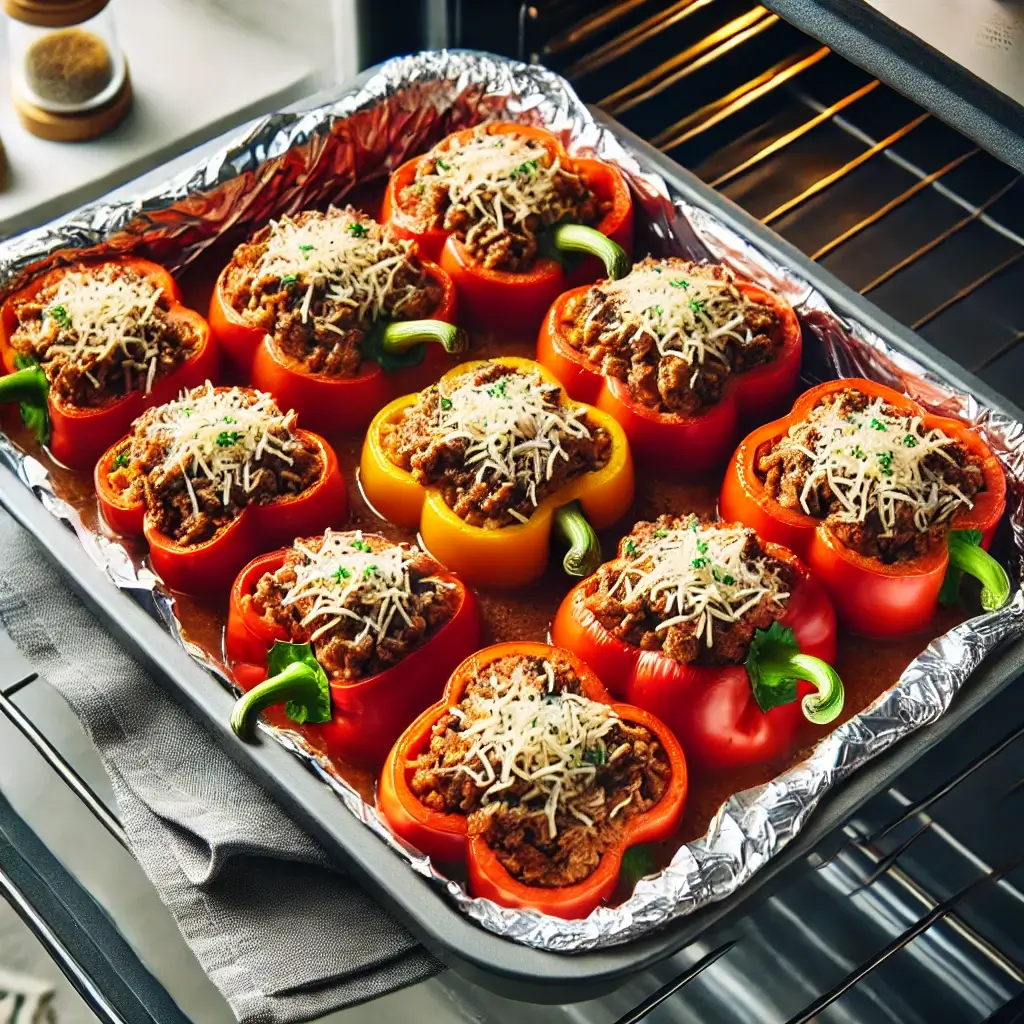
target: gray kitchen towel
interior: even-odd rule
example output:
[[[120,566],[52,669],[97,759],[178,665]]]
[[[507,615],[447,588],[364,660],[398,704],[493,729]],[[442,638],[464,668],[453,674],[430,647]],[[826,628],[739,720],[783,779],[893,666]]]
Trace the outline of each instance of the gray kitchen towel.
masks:
[[[214,743],[210,735],[151,680],[85,608],[23,529],[0,509],[0,621],[31,665],[68,700],[98,751],[109,774],[132,849],[202,965],[243,1024],[278,1024],[311,1019],[343,1006],[370,999],[434,975],[442,966],[366,895],[352,879],[331,868],[323,851]]]

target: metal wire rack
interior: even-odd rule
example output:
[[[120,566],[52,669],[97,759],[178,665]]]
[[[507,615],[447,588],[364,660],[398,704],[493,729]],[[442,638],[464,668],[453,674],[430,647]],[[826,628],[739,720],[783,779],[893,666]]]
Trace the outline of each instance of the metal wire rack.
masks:
[[[1020,176],[917,107],[761,7],[742,0],[624,0],[595,10],[579,0],[517,4],[518,50],[565,73],[582,94],[696,173],[1019,404],[1024,395],[1024,267],[1024,190]],[[1024,940],[1019,922],[1024,900],[1024,723],[1024,697],[1008,689],[867,806],[808,861],[800,879],[774,894],[745,920],[717,927],[702,943],[636,980],[597,1010],[591,1004],[530,1010],[535,1021],[650,1021],[751,1020],[758,1024],[889,1020],[959,1024],[1024,1022]],[[7,804],[0,798],[0,891],[34,932],[100,1020],[180,1024],[184,1016],[96,904]],[[119,844],[127,846],[122,825],[19,701],[27,687],[48,685],[29,671],[0,679],[0,711]],[[457,989],[488,1020],[499,1019],[497,1000]]]

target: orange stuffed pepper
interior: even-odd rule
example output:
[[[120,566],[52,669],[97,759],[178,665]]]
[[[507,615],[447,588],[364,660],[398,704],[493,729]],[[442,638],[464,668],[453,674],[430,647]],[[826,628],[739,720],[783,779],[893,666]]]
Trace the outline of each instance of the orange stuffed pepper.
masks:
[[[378,787],[378,807],[396,835],[441,863],[467,863],[469,893],[509,907],[526,908],[568,919],[584,918],[608,899],[617,886],[624,853],[633,845],[668,839],[678,827],[685,807],[688,783],[685,755],[666,725],[640,708],[614,703],[599,680],[581,660],[569,652],[538,643],[514,642],[494,645],[468,658],[452,675],[443,698],[408,727],[388,757]],[[565,750],[563,759],[552,762],[552,750]]]
[[[571,575],[586,576],[601,562],[600,547],[595,531],[611,525],[628,511],[635,493],[632,460],[622,427],[606,413],[567,400],[556,380],[534,361],[507,357],[457,366],[427,391],[402,397],[381,410],[368,431],[361,462],[361,484],[367,500],[385,519],[408,528],[418,528],[426,548],[443,564],[471,583],[503,588],[521,587],[537,579],[546,569],[553,529],[570,545],[563,565]]]

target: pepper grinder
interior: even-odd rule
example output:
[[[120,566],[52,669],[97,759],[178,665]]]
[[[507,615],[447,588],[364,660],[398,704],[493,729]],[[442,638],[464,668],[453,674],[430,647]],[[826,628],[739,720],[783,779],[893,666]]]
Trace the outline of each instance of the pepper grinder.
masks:
[[[126,115],[131,108],[132,92],[126,61],[117,41],[113,16],[108,0],[3,0],[8,17],[13,99],[25,130],[47,140],[64,142],[88,140],[112,130]]]

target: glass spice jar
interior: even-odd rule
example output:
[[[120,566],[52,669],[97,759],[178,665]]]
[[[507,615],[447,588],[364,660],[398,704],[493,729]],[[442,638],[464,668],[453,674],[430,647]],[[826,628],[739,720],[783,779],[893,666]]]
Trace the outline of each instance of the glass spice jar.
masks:
[[[130,89],[126,61],[119,46],[109,0],[3,0],[10,21],[9,32],[13,94],[24,126],[36,134],[62,141],[89,138],[108,130],[120,121],[130,106]]]

